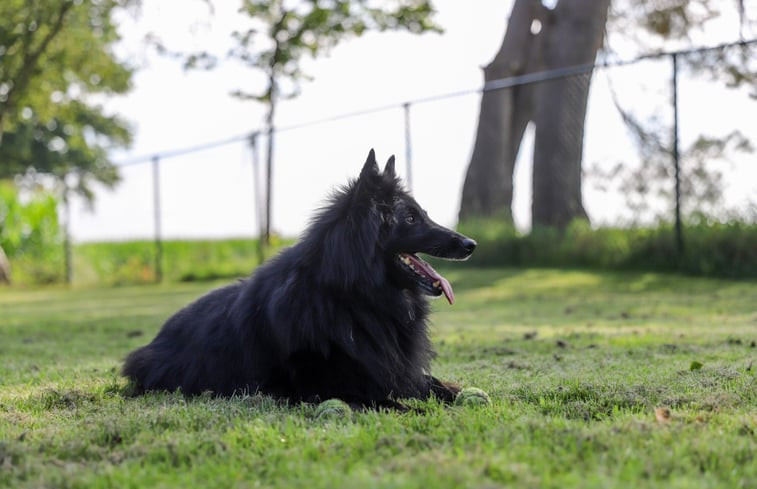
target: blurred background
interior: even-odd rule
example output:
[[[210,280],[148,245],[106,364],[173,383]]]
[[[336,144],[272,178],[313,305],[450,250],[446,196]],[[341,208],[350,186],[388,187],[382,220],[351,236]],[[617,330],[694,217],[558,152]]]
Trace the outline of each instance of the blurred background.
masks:
[[[356,176],[370,147],[384,160],[394,153],[406,184],[435,220],[468,233],[481,243],[470,266],[545,266],[625,268],[730,277],[757,277],[757,167],[753,147],[757,139],[757,3],[744,0],[544,0],[455,2],[451,0],[339,1],[252,0],[218,1],[4,0],[0,8],[0,281],[21,286],[46,283],[115,284],[244,276],[279,247],[294,241],[330,190]]]

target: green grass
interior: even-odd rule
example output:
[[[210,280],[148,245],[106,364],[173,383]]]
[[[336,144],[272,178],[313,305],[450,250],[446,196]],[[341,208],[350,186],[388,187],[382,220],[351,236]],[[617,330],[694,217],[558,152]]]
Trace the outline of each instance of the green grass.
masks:
[[[111,288],[0,290],[0,486],[18,488],[47,487],[415,487],[427,489],[441,487],[574,487],[755,488],[757,479],[757,284],[652,274],[541,270],[457,269],[445,273],[457,290],[455,306],[435,301],[432,332],[439,355],[432,368],[435,375],[487,390],[493,401],[489,407],[445,407],[432,402],[424,404],[427,414],[355,413],[346,418],[316,419],[313,405],[285,406],[258,395],[225,399],[158,394],[129,399],[120,393],[126,382],[116,374],[125,353],[151,339],[165,317],[215,284],[199,283]],[[658,406],[671,409],[669,422],[655,420]]]
[[[224,239],[222,240],[167,240],[162,243],[162,265],[164,278],[170,281],[197,281],[246,276],[258,263],[258,240],[250,239]],[[78,285],[90,285],[94,284],[117,285],[151,283],[155,281],[156,275],[155,259],[156,249],[154,241],[103,242],[79,244],[74,247],[74,283]],[[280,247],[283,241],[275,237],[270,254]]]
[[[479,241],[476,252],[463,266],[472,268],[495,267],[535,267],[664,272],[733,279],[757,279],[757,224],[750,221],[732,220],[725,222],[689,221],[683,228],[684,250],[678,251],[672,225],[663,223],[647,228],[593,228],[585,221],[575,221],[563,232],[546,228],[538,228],[525,235],[519,233],[503,219],[495,220],[471,220],[460,225],[461,231]],[[162,243],[162,277],[169,282],[201,281],[242,277],[258,264],[258,241],[253,239],[220,239],[216,240],[167,240]],[[133,240],[129,241],[74,244],[73,250],[73,283],[78,286],[143,284],[156,282],[156,246],[152,240]],[[39,240],[25,251],[17,249],[10,253],[14,284],[22,285],[61,283],[65,280],[63,246]],[[280,248],[294,243],[293,239],[273,236],[272,246],[264,252],[271,257]]]
[[[592,228],[587,221],[575,220],[563,232],[549,228],[535,228],[525,235],[518,232],[503,220],[484,219],[465,222],[459,226],[463,233],[475,237],[478,242],[476,252],[466,264],[474,267],[491,266],[532,267],[578,267],[582,268],[665,272],[722,278],[757,279],[757,223],[734,219],[726,222],[692,221],[684,223],[682,234],[683,251],[678,249],[672,224],[662,222],[652,227],[606,227]]]
[[[258,264],[258,239],[231,238],[214,240],[167,240],[162,242],[162,271],[164,280],[171,282],[203,281],[244,277]],[[72,261],[73,283],[77,286],[145,284],[156,282],[156,244],[149,240],[133,240],[128,241],[83,243],[73,245]],[[18,253],[11,257],[12,277],[14,285],[25,287],[42,284],[63,283],[65,267],[62,245],[41,246],[27,253]],[[263,252],[268,256],[272,256],[283,246],[290,245],[294,240],[272,236],[271,246]]]

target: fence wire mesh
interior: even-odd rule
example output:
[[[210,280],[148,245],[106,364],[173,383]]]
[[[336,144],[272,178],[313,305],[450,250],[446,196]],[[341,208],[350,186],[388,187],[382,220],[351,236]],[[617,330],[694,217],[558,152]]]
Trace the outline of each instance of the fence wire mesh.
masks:
[[[746,55],[751,64],[757,39],[708,48],[642,56],[631,60],[582,65],[494,81],[478,88],[437,95],[276,128],[272,196],[272,229],[281,236],[297,236],[332,188],[355,176],[370,146],[382,155],[397,154],[398,166],[417,198],[441,224],[455,226],[460,193],[473,142],[481,92],[563,78],[579,79],[593,73],[583,141],[583,200],[593,225],[634,225],[674,219],[674,150],[680,149],[682,208],[685,215],[701,212],[719,219],[737,215],[754,220],[757,191],[757,172],[748,142],[757,142],[755,86],[728,87],[728,83],[694,67],[702,56]],[[262,158],[267,136],[259,127],[227,138],[149,154],[118,163],[123,182],[113,191],[98,189],[95,212],[90,212],[82,202],[74,200],[70,233],[75,241],[154,240],[158,251],[162,239],[257,237],[262,227]],[[513,214],[516,226],[523,231],[530,228],[532,131],[529,127],[519,153],[514,176]],[[674,108],[673,81],[676,77],[677,114]],[[721,152],[709,141],[725,141]],[[676,113],[678,121],[678,140],[673,136]],[[446,145],[453,139],[467,144]],[[366,137],[344,137],[356,133]]]

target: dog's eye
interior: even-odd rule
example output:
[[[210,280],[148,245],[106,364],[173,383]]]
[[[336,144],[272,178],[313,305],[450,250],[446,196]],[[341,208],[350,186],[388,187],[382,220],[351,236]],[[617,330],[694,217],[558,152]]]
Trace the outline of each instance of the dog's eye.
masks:
[[[414,215],[410,214],[405,218],[405,219],[408,224],[412,224],[415,222],[415,218]]]

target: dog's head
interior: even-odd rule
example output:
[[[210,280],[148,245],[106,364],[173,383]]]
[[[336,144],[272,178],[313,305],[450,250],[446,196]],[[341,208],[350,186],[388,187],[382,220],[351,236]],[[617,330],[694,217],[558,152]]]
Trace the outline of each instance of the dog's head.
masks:
[[[417,202],[403,187],[395,171],[395,158],[391,155],[382,173],[379,168],[372,149],[354,186],[353,202],[356,206],[369,205],[374,218],[380,222],[378,245],[390,279],[402,288],[416,288],[428,295],[437,296],[444,294],[451,305],[454,301],[454,295],[449,282],[418,256],[418,252],[440,258],[454,260],[463,260],[468,258],[476,247],[474,240],[434,222]]]

